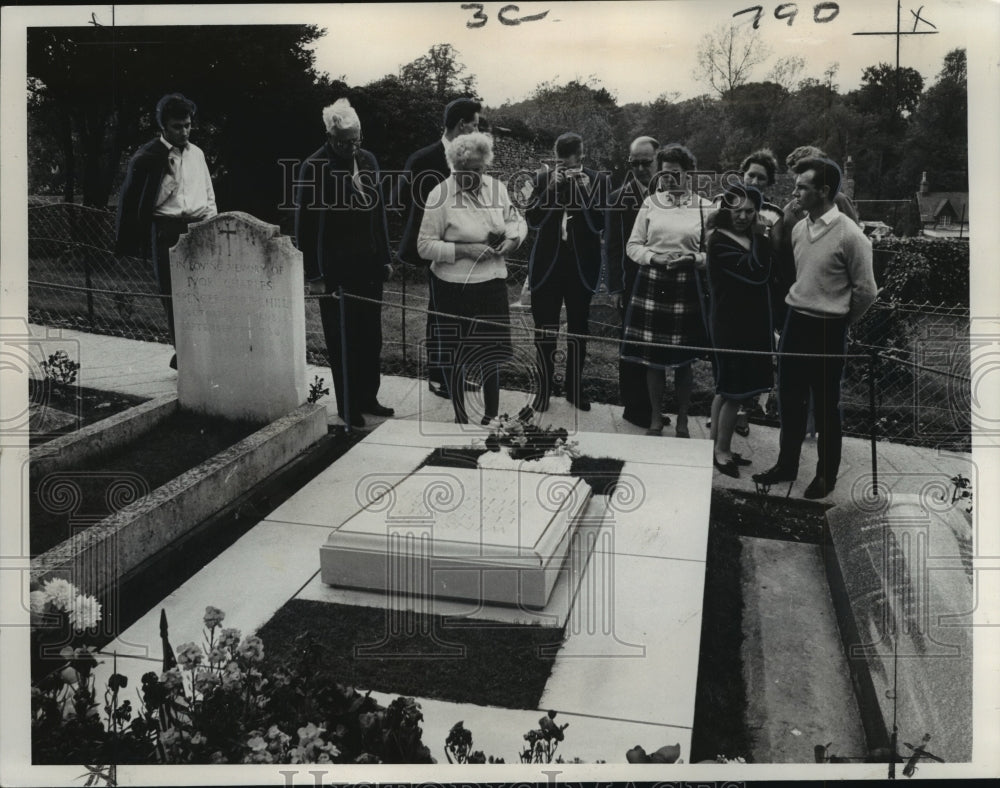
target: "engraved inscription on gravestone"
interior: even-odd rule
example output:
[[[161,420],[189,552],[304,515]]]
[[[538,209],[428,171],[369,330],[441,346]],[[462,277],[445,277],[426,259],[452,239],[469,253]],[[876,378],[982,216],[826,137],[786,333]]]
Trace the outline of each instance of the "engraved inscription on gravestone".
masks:
[[[279,418],[302,404],[307,397],[305,374],[305,326],[301,253],[295,249],[289,237],[281,235],[279,228],[244,213],[229,212],[190,226],[170,255],[178,363],[178,400],[182,408],[211,415],[265,422]]]

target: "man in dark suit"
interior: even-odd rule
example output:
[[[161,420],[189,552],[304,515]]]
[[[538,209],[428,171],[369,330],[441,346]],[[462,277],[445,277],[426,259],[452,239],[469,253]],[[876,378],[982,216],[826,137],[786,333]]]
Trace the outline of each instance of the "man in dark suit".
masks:
[[[638,211],[647,195],[656,167],[656,153],[659,148],[659,142],[650,136],[640,136],[631,143],[628,161],[629,168],[622,186],[611,193],[605,217],[605,251],[609,293],[615,296],[615,302],[623,321],[639,266],[627,256],[625,249],[633,228]],[[620,394],[624,408],[623,418],[634,425],[648,429],[652,415],[646,380],[646,366],[619,359],[619,380]],[[670,416],[663,414],[664,424],[670,424]]]
[[[116,221],[115,254],[151,258],[158,287],[166,315],[170,341],[174,344],[174,319],[172,305],[169,251],[191,222],[208,219],[217,214],[214,190],[203,152],[188,140],[197,105],[177,93],[163,96],[156,106],[156,118],[161,134],[143,146],[131,158],[119,197]],[[177,367],[176,353],[169,362],[172,369]]]
[[[444,131],[441,139],[415,152],[408,158],[394,203],[403,206],[406,213],[406,223],[397,255],[402,262],[427,268],[429,273],[430,261],[421,258],[417,250],[417,242],[427,197],[436,185],[447,178],[450,172],[445,153],[445,146],[458,136],[477,131],[481,104],[474,99],[460,98],[449,103],[444,110]],[[428,385],[432,392],[445,398],[450,396],[447,385],[450,378],[445,367],[439,365],[439,353],[432,333],[434,322],[433,315],[428,315],[426,326],[426,343],[428,358]],[[430,300],[429,309],[434,312],[436,306]]]
[[[395,411],[378,403],[382,339],[381,306],[383,283],[392,272],[384,203],[379,184],[379,169],[375,155],[361,148],[361,127],[359,117],[346,99],[341,99],[323,110],[328,141],[305,161],[297,177],[295,234],[297,247],[302,251],[305,276],[310,294],[343,293],[343,304],[339,298],[320,298],[320,311],[340,417],[351,426],[364,427],[363,413],[390,417]],[[351,295],[371,300],[351,299]]]
[[[544,168],[537,174],[526,214],[527,224],[537,233],[530,257],[528,278],[531,291],[531,308],[535,326],[535,346],[542,379],[532,406],[537,411],[546,411],[554,387],[556,340],[562,306],[566,304],[568,333],[586,336],[589,332],[589,310],[593,293],[598,289],[601,267],[601,234],[604,228],[604,211],[610,189],[607,176],[583,166],[583,141],[579,134],[568,132],[558,136],[555,145],[556,166]],[[566,399],[582,411],[590,410],[590,404],[582,391],[582,370],[586,353],[586,339],[569,338],[567,344],[565,383]]]

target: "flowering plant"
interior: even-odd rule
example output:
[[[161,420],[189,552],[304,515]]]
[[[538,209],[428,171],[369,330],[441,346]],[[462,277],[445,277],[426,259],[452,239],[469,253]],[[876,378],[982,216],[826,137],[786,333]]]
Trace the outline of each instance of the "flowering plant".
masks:
[[[29,600],[31,627],[31,675],[36,678],[56,670],[65,669],[66,647],[72,653],[75,647],[82,646],[86,635],[94,633],[102,617],[102,606],[94,596],[83,594],[70,582],[62,578],[51,578],[30,593]]]
[[[434,762],[421,740],[422,710],[412,698],[398,697],[385,707],[319,669],[319,646],[305,633],[295,640],[294,658],[280,663],[268,662],[262,639],[222,625],[226,613],[210,605],[203,616],[203,643],[185,642],[174,650],[164,636],[164,671],[143,674],[136,707],[124,697],[129,679],[114,671],[105,689],[102,721],[91,668],[97,663],[89,650],[66,652],[67,665],[38,682],[32,692],[33,762],[38,763],[75,763],[79,762],[201,764],[246,763],[428,763]]]

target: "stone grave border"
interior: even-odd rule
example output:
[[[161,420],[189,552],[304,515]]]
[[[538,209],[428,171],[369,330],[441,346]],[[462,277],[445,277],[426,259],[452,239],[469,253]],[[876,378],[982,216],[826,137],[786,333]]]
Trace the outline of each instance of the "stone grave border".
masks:
[[[182,536],[197,528],[199,524],[270,476],[327,434],[327,415],[324,405],[306,404],[268,424],[232,446],[46,552],[31,560],[30,582],[39,583],[57,576],[72,580],[83,593],[101,595]],[[166,395],[31,450],[29,462],[39,461],[49,473],[140,436],[178,409],[177,395]],[[103,426],[108,426],[109,434],[101,436]]]

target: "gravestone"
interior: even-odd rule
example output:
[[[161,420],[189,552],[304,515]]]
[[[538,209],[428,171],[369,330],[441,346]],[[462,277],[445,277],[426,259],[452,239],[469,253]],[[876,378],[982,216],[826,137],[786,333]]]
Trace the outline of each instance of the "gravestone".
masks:
[[[362,507],[332,532],[320,551],[322,580],[325,584],[411,596],[430,596],[540,609],[546,605],[570,548],[575,523],[590,499],[590,486],[580,479],[565,475],[531,474],[514,471],[448,468],[423,468],[378,489]]]
[[[905,758],[912,754],[903,743],[918,745],[925,734],[932,736],[926,749],[948,762],[968,762],[972,755],[972,614],[974,609],[970,525],[958,508],[926,492],[922,495],[891,494],[875,500],[834,507],[827,512],[828,540],[824,552],[828,578],[870,748],[888,747],[894,718],[899,730],[898,752]]]
[[[304,286],[301,254],[287,236],[281,236],[279,228],[247,214],[232,211],[192,225],[171,252],[171,271],[178,371],[178,399],[180,407],[198,413],[268,423],[294,410],[306,401]]]

